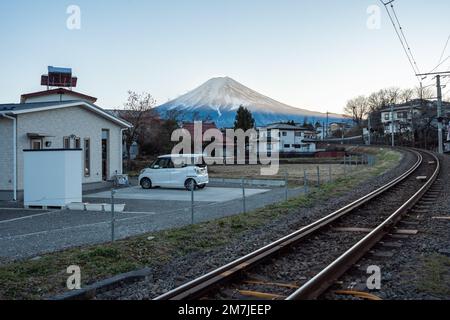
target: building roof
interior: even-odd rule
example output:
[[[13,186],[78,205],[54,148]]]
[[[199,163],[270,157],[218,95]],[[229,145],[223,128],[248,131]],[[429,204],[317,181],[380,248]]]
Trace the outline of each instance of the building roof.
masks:
[[[274,130],[272,129],[287,130],[291,130],[304,131],[309,129],[302,127],[294,125],[279,123],[275,124],[268,125],[267,127],[259,128],[261,129]]]
[[[63,88],[59,88],[55,89],[47,90],[42,91],[25,94],[22,95],[20,101],[21,103],[25,103],[27,99],[38,97],[53,95],[66,95],[74,97],[74,100],[85,100],[91,103],[95,103],[97,100],[97,98],[87,95],[74,91]]]
[[[107,112],[101,108],[91,103],[87,102],[83,100],[70,100],[72,101],[54,102],[23,103],[17,104],[0,104],[0,115],[4,114],[9,115],[15,115],[49,110],[80,106],[85,108],[125,128],[131,128],[132,126],[130,123],[122,119]]]
[[[436,105],[437,101],[435,101],[424,99],[423,100],[419,99],[415,99],[404,103],[394,105],[394,111],[408,110],[412,108],[416,109],[420,109],[424,106],[432,106]],[[381,112],[390,112],[392,108],[388,107],[381,110]],[[443,107],[449,107],[450,103],[446,101],[442,102]]]
[[[203,134],[210,129],[218,129],[215,123],[213,122],[199,122],[202,126],[202,134]],[[194,136],[194,133],[195,123],[191,122],[186,122],[182,124],[182,128],[187,130],[191,135],[192,136]]]

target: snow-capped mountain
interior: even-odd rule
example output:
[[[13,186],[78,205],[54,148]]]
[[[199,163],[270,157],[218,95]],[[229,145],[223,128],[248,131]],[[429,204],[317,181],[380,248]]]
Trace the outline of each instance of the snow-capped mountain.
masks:
[[[242,105],[251,111],[258,127],[277,122],[293,120],[302,124],[306,117],[309,122],[324,121],[326,118],[326,114],[292,107],[272,99],[257,92],[228,77],[211,79],[199,87],[178,98],[168,102],[156,108],[163,118],[171,111],[176,111],[180,113],[183,121],[204,120],[214,121],[218,127],[233,127],[237,109]],[[329,114],[329,121],[342,121],[344,116],[336,114]]]

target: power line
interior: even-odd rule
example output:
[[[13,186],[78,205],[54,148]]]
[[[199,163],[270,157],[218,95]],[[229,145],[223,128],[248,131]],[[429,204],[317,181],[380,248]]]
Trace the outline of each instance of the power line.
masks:
[[[450,59],[450,55],[448,56],[443,60],[434,68],[428,73],[431,73],[433,72],[438,68],[448,60]]]
[[[440,56],[438,63],[439,64],[440,64],[447,48],[448,44],[450,40],[450,34],[448,37],[445,45],[441,55]]]
[[[391,3],[391,9],[393,12],[395,18],[399,27],[400,31],[402,35],[408,50],[410,54],[415,67],[416,67],[417,73],[421,73],[413,54],[410,46],[403,30],[404,29],[401,24],[396,13],[393,3]]]
[[[410,49],[408,50],[403,39],[401,34],[398,29],[396,24],[388,8],[389,3],[393,9],[392,1],[385,3],[381,0],[380,1],[383,5],[385,8],[387,13],[396,33],[404,51],[413,70],[413,71],[417,78],[420,84],[421,80],[417,75],[421,73],[416,71],[418,70],[417,66],[417,62],[416,64],[415,61],[414,57],[413,57]],[[404,37],[404,33],[400,24],[401,31]],[[398,22],[398,18],[397,16],[397,20]],[[411,52],[411,57],[410,55]]]

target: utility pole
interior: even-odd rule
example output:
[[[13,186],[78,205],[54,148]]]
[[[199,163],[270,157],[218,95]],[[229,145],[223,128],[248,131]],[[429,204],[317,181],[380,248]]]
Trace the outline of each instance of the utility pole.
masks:
[[[415,148],[416,143],[415,138],[415,132],[414,115],[414,108],[411,104],[410,112],[411,116],[411,129],[412,139],[413,147]]]
[[[327,114],[326,121],[326,138],[328,138],[329,134],[329,113],[327,110],[326,116]]]
[[[437,84],[437,109],[438,129],[438,151],[441,155],[442,154],[444,153],[443,144],[443,128],[442,107],[442,95],[441,80],[440,82],[441,76],[439,75],[436,76]]]
[[[437,110],[438,130],[438,151],[441,155],[442,154],[444,153],[443,142],[443,128],[442,107],[442,97],[441,76],[444,75],[449,75],[450,73],[449,71],[445,72],[438,72],[422,74],[418,74],[417,76],[423,76],[428,77],[426,76],[434,75],[436,76],[437,96]]]
[[[371,143],[371,128],[372,130],[371,125],[371,113],[369,113],[368,118],[368,144],[370,147]]]
[[[391,117],[391,133],[392,147],[395,147],[395,134],[394,117],[394,106],[395,105],[391,104],[390,119]]]

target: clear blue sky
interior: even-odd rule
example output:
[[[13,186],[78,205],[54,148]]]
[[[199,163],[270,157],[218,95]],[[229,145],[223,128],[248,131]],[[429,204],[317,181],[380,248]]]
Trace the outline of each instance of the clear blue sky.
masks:
[[[17,102],[21,93],[40,90],[39,80],[48,65],[72,67],[79,80],[78,91],[98,97],[100,107],[119,107],[125,102],[128,89],[151,92],[161,104],[178,96],[216,76],[229,76],[253,89],[290,105],[315,110],[341,112],[347,100],[359,94],[366,94],[386,86],[407,87],[417,85],[409,65],[384,10],[380,30],[371,30],[366,27],[368,5],[379,4],[376,0],[179,0],[113,0],[83,1],[20,0],[0,2],[0,103]],[[428,71],[436,65],[450,31],[450,0],[396,0],[396,9],[421,69]],[[72,31],[66,29],[67,7],[76,3],[81,9],[81,29]],[[450,61],[443,67],[449,67]],[[449,46],[446,56],[450,54]]]

